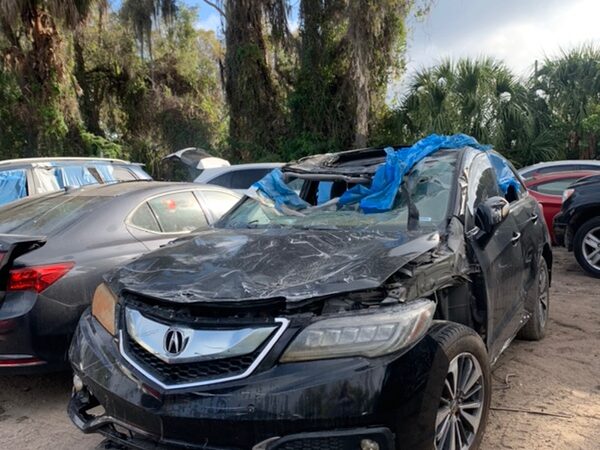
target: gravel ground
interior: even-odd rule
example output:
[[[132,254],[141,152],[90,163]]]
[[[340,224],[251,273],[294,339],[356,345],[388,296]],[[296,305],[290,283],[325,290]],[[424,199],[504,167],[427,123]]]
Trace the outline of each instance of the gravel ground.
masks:
[[[541,342],[514,342],[500,359],[494,370],[494,388],[492,408],[482,449],[600,449],[600,281],[584,275],[570,254],[558,249],[555,253],[550,319],[547,337]],[[20,449],[93,450],[100,441],[100,437],[83,435],[71,424],[65,412],[70,390],[70,374],[55,374],[44,376],[0,377],[0,448],[13,450]]]

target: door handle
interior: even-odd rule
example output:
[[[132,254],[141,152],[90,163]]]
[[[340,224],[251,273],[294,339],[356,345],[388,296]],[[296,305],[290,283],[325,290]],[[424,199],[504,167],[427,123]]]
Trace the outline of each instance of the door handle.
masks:
[[[538,220],[538,215],[534,213],[534,214],[531,215],[531,219],[530,219],[532,223],[536,224]]]
[[[515,232],[514,231],[513,236],[511,239],[511,243],[514,245],[516,245],[520,239],[521,237],[521,233],[519,232]]]

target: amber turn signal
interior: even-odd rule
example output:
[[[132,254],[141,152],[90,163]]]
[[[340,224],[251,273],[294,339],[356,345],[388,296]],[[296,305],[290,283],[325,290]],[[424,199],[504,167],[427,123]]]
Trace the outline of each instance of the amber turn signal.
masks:
[[[106,284],[102,283],[96,289],[92,303],[92,315],[113,337],[116,333],[115,318],[115,307],[117,302],[117,298]]]

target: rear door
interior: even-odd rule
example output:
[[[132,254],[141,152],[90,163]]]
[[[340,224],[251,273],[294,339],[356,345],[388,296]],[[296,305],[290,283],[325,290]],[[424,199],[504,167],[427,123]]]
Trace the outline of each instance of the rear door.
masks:
[[[523,310],[523,275],[524,265],[522,255],[521,236],[515,215],[511,212],[505,220],[496,227],[492,235],[484,241],[476,241],[471,237],[469,241],[475,261],[480,267],[480,273],[474,282],[478,295],[485,297],[488,312],[487,323],[487,341],[490,357],[493,361],[501,352],[503,347],[516,333]],[[469,171],[469,182],[467,198],[467,231],[475,229],[474,215],[478,206],[490,197],[502,196],[494,170],[489,161],[487,154],[482,153],[474,158]],[[468,232],[469,237],[473,234]]]

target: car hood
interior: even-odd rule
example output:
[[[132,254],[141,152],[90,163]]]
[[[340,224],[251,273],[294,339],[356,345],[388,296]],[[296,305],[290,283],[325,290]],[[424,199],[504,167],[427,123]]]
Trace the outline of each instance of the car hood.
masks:
[[[425,234],[391,233],[339,230],[307,230],[275,228],[271,229],[210,229],[173,243],[157,251],[148,254],[121,268],[108,278],[111,287],[116,293],[124,289],[159,299],[182,303],[230,303],[280,298],[292,302],[338,293],[376,288],[408,262],[439,245],[440,237],[438,232]]]

